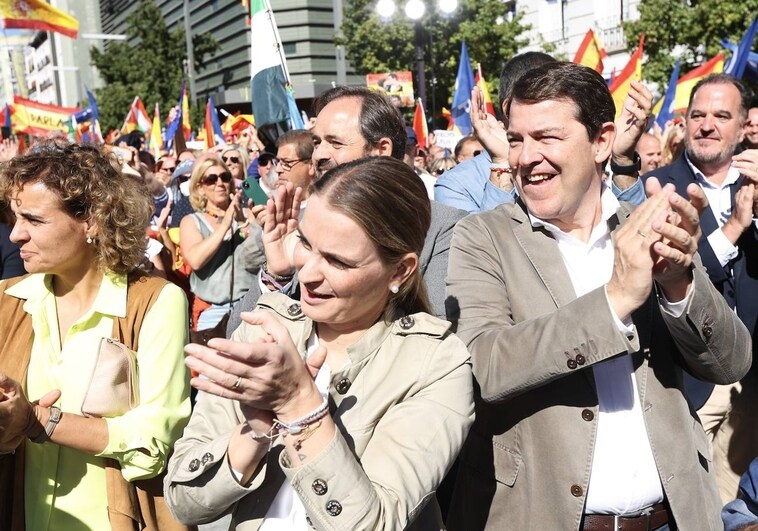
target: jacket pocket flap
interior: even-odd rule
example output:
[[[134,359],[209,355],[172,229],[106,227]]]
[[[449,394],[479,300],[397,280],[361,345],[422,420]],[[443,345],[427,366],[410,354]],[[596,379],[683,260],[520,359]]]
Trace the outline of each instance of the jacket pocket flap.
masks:
[[[494,467],[495,479],[507,486],[512,487],[515,483],[522,461],[521,455],[499,446],[496,443],[493,447]]]

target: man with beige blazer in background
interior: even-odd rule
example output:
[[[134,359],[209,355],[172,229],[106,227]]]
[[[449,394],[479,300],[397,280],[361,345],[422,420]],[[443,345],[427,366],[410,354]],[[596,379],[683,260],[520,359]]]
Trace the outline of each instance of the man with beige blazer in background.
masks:
[[[533,70],[517,82],[506,114],[510,159],[520,200],[462,220],[456,227],[450,254],[447,308],[471,352],[478,389],[475,424],[463,451],[448,521],[449,530],[708,530],[722,529],[719,496],[711,475],[707,439],[682,390],[683,370],[713,383],[735,382],[751,367],[750,335],[709,281],[696,254],[700,213],[707,203],[699,186],[690,186],[685,197],[651,179],[647,185],[648,200],[635,210],[617,201],[602,179],[615,134],[614,105],[602,76],[584,66],[553,62]]]

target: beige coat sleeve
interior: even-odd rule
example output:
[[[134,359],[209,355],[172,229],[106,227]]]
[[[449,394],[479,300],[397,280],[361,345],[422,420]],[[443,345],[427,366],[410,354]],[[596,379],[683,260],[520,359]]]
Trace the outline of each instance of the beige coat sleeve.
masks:
[[[448,336],[437,348],[427,352],[420,371],[416,374],[387,374],[388,378],[414,378],[416,382],[407,396],[398,396],[396,402],[379,419],[360,458],[355,457],[349,441],[338,431],[328,447],[306,465],[291,469],[285,453],[280,454],[280,463],[289,481],[303,502],[314,526],[318,529],[331,531],[384,530],[405,529],[435,495],[436,490],[458,454],[473,422],[473,397],[471,369],[466,348],[456,336]],[[326,485],[327,492],[321,495],[314,488],[318,479]],[[429,529],[432,521],[416,522],[419,529]],[[409,350],[402,355],[415,356],[424,352]],[[352,441],[364,434],[350,433]]]

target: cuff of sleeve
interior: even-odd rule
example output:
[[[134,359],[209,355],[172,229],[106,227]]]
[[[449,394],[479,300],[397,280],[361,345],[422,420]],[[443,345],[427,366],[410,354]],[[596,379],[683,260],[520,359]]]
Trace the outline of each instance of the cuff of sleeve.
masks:
[[[299,496],[317,528],[334,529],[354,529],[366,514],[368,508],[376,504],[376,494],[360,465],[356,460],[338,429],[329,445],[305,465],[291,469],[287,452],[283,451],[279,457],[280,465],[292,487]]]
[[[638,351],[640,347],[638,336],[636,332],[636,327],[633,322],[631,316],[622,321],[615,312],[608,297],[607,290],[607,286],[603,286],[604,295],[608,309],[612,317],[614,323],[617,329],[625,339],[625,345],[628,353],[633,353]]]
[[[262,281],[262,270],[259,270],[257,277],[257,282],[261,293],[267,293],[274,292]],[[289,293],[290,288],[294,280],[292,280],[286,284],[282,286],[280,292],[285,293]]]
[[[122,427],[122,423],[119,418],[105,418],[108,429],[108,443],[103,451],[96,455],[100,457],[105,457],[118,460],[124,478],[128,481],[153,477],[160,473],[166,466],[166,457],[168,453],[168,447],[160,441],[154,439],[144,440],[142,434],[127,426]]]
[[[663,290],[657,290],[663,312],[677,319],[683,315],[687,308],[690,302],[694,288],[695,282],[695,278],[693,274],[693,279],[689,289],[685,298],[677,302],[673,302],[668,301],[663,292]]]
[[[724,267],[729,261],[737,256],[738,252],[738,248],[730,242],[721,229],[719,228],[708,235],[707,239],[711,247],[721,266]]]

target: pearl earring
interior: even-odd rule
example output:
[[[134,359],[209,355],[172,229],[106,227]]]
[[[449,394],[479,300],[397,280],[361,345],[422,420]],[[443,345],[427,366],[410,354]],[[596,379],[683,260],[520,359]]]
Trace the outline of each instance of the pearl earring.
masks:
[[[393,285],[390,287],[390,291],[394,294],[397,294],[399,291],[399,286],[397,285]]]
[[[88,244],[92,244],[93,242],[93,240],[91,236],[88,236],[86,240],[86,241]]]

